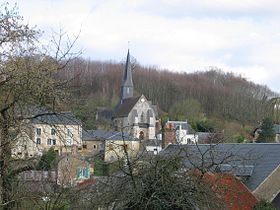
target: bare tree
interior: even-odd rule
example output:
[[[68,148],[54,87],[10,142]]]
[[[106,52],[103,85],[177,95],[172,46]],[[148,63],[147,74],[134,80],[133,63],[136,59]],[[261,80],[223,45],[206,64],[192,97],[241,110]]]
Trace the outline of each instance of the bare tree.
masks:
[[[40,47],[40,43],[38,40],[41,32],[21,22],[23,18],[18,14],[16,6],[11,8],[7,3],[0,6],[0,103],[0,180],[1,204],[5,210],[13,207],[16,202],[13,196],[13,185],[14,177],[20,172],[33,166],[28,164],[21,167],[16,162],[11,156],[11,150],[16,141],[16,137],[23,129],[30,119],[40,116],[43,113],[37,113],[29,109],[31,108],[44,106],[49,108],[55,112],[55,107],[60,104],[65,96],[63,84],[57,81],[54,76],[67,65],[72,55],[71,50],[77,37],[71,42],[69,38],[64,33],[60,32],[57,39],[52,39],[48,49]],[[67,37],[64,43],[64,37]]]

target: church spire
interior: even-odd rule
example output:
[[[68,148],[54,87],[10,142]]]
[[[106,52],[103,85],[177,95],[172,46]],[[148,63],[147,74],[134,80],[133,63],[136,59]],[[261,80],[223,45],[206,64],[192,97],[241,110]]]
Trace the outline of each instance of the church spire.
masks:
[[[133,89],[132,72],[130,57],[130,53],[129,50],[128,50],[126,62],[123,74],[123,77],[121,86],[120,103],[121,105],[125,99],[133,97]]]

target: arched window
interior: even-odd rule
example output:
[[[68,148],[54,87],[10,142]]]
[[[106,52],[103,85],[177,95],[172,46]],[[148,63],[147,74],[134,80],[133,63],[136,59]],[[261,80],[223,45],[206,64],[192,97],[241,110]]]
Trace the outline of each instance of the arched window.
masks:
[[[142,124],[145,120],[144,119],[144,113],[142,111],[141,118],[141,119]]]

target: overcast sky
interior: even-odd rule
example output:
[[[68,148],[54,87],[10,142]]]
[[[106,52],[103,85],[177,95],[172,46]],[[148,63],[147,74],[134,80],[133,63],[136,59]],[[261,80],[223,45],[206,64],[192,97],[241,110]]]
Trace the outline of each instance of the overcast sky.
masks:
[[[53,30],[58,30],[60,26],[71,35],[77,34],[81,31],[77,47],[83,49],[83,57],[95,60],[112,60],[118,62],[124,59],[130,41],[130,51],[140,64],[156,66],[160,68],[166,68],[173,71],[181,71],[190,72],[207,69],[211,67],[217,67],[229,72],[234,72],[256,83],[266,85],[276,92],[280,92],[280,0],[274,0],[17,0],[19,1],[9,0],[10,4],[17,2],[20,13],[29,24],[34,25],[45,31],[46,36]]]

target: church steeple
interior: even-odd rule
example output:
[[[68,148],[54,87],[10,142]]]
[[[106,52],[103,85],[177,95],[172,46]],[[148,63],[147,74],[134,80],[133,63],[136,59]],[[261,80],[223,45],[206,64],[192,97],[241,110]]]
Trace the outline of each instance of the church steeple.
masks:
[[[122,104],[125,99],[133,97],[133,89],[132,72],[130,57],[130,53],[129,50],[128,50],[126,62],[123,74],[123,77],[121,87],[120,100],[120,104]]]

